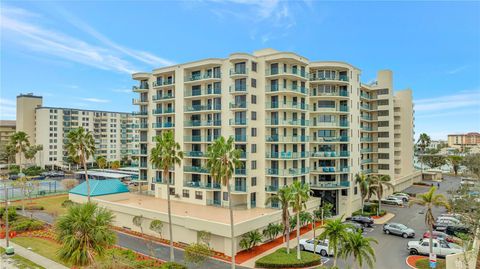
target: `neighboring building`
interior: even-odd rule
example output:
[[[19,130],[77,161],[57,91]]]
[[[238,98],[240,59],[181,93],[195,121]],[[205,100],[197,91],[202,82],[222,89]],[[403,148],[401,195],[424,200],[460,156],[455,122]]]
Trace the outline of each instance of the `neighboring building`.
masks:
[[[22,94],[17,97],[17,130],[26,132],[29,135],[31,144],[43,145],[43,151],[40,151],[35,159],[36,164],[42,166],[47,166],[68,167],[67,157],[68,157],[65,146],[67,133],[72,129],[82,127],[91,131],[94,135],[96,148],[95,156],[104,156],[109,161],[121,160],[125,158],[131,159],[132,156],[138,155],[138,140],[137,119],[129,113],[54,107],[46,107],[42,106],[42,97],[31,94]],[[93,156],[88,162],[93,162]]]
[[[469,132],[471,133],[461,134],[454,134],[448,135],[448,146],[450,147],[459,149],[463,151],[466,148],[468,148],[480,145],[480,133],[476,132]]]
[[[427,148],[425,149],[439,149],[439,147],[447,147],[447,141],[443,140],[431,140],[431,141]]]
[[[10,137],[16,130],[16,121],[14,120],[0,120],[0,145],[5,145],[10,141]]]
[[[360,70],[350,64],[341,62],[314,62],[294,53],[264,49],[250,54],[236,52],[225,59],[213,58],[156,69],[151,73],[135,73],[132,78],[140,83],[132,89],[140,95],[132,102],[139,107],[138,115],[140,130],[140,180],[147,183],[156,197],[163,198],[170,194],[173,200],[202,205],[228,206],[226,188],[213,180],[205,168],[207,146],[219,136],[234,137],[236,147],[244,151],[242,158],[243,167],[236,169],[232,185],[232,201],[234,206],[247,208],[264,207],[278,208],[278,204],[265,202],[283,186],[291,184],[295,180],[309,183],[316,196],[334,204],[334,214],[349,214],[360,208],[360,191],[355,183],[355,175],[361,172],[369,174],[389,174],[396,190],[403,190],[421,177],[413,168],[413,142],[414,113],[411,90],[398,91],[394,95],[392,71],[379,71],[376,83],[368,85],[360,83]],[[161,171],[152,168],[147,154],[154,145],[152,138],[167,130],[174,130],[176,139],[186,154],[181,166],[175,166],[169,173],[171,188],[167,190]]]

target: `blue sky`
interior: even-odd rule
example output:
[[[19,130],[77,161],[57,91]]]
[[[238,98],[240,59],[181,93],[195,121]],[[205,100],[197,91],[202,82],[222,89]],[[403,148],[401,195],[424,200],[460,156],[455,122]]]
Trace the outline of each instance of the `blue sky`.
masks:
[[[11,119],[15,118],[15,95],[30,92],[44,96],[44,105],[120,111],[135,111],[130,99],[136,96],[130,89],[133,84],[130,73],[136,71],[149,71],[158,67],[210,57],[225,57],[232,52],[249,52],[268,47],[279,50],[294,51],[312,60],[333,60],[346,61],[360,68],[363,82],[374,80],[377,70],[387,68],[394,71],[395,89],[413,88],[416,105],[416,133],[427,132],[434,138],[446,138],[446,134],[480,130],[480,2],[377,2],[257,1],[253,0],[207,1],[110,1],[64,2],[1,1],[1,46],[0,119]]]

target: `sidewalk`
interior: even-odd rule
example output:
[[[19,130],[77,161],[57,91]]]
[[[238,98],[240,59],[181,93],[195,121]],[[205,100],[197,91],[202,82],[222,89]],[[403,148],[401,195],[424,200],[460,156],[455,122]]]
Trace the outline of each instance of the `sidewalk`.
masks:
[[[374,219],[374,224],[381,225],[385,224],[386,223],[391,220],[391,219],[395,217],[395,214],[391,213],[388,213],[383,216],[377,219]]]
[[[54,261],[40,255],[23,247],[16,244],[10,241],[10,246],[13,246],[16,254],[30,260],[35,263],[45,268],[52,269],[68,269],[68,267],[66,267]],[[6,247],[6,240],[1,238],[0,242],[0,246],[4,248]]]

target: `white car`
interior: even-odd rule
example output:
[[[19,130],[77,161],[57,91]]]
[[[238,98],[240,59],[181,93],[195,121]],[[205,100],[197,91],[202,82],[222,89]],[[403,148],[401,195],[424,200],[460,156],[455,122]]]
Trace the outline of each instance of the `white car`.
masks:
[[[458,225],[462,222],[457,218],[449,216],[441,216],[436,219],[437,222],[445,221],[449,221],[455,223],[455,225]]]
[[[381,202],[385,204],[393,205],[397,205],[402,206],[403,204],[403,200],[400,198],[398,198],[390,196],[384,199],[381,199]]]
[[[392,197],[402,199],[403,202],[406,203],[408,202],[410,198],[409,195],[402,193],[395,193],[393,194],[388,197]]]
[[[328,239],[322,240],[318,240],[317,238],[317,243],[315,253],[319,253],[322,256],[326,256],[333,255],[333,251],[329,250],[329,248]],[[314,246],[314,239],[301,239],[300,242],[300,249],[302,250],[309,251],[313,252]]]
[[[433,239],[433,253],[439,256],[443,256],[460,253],[464,252],[463,248],[458,245],[453,243],[449,243],[444,240],[439,240]],[[428,255],[430,250],[429,249],[429,239],[421,239],[418,241],[412,241],[408,242],[407,247],[408,250],[411,255],[415,255],[419,254]]]

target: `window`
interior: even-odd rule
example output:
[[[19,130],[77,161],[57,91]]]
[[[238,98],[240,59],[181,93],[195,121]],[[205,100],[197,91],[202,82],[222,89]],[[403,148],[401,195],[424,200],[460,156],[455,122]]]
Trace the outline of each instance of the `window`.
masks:
[[[378,95],[384,95],[389,93],[389,89],[379,89],[378,91]]]
[[[256,62],[252,62],[252,71],[257,72],[257,63]]]
[[[255,144],[251,144],[251,153],[256,153],[257,151],[257,145]]]
[[[251,84],[252,88],[256,88],[256,79],[252,78],[251,80]]]
[[[257,162],[254,160],[255,161],[251,161],[251,168],[252,170],[256,170],[257,166]]]
[[[256,100],[256,95],[252,95],[251,98],[251,102],[252,104],[256,104],[257,103]]]
[[[203,192],[201,191],[195,191],[195,199],[202,200],[203,198]]]
[[[255,111],[252,111],[251,114],[251,120],[256,120],[257,119],[257,115]]]
[[[189,190],[185,189],[184,189],[182,193],[182,197],[187,198],[189,198]]]
[[[257,184],[257,178],[256,177],[252,177],[251,180],[251,186],[256,186]]]
[[[357,185],[354,189],[354,195],[357,195],[358,193],[358,189]]]
[[[256,137],[257,135],[257,129],[256,128],[252,128],[251,131],[251,135],[252,137]]]
[[[171,196],[172,195],[175,195],[175,188],[170,188],[169,192]]]
[[[224,201],[228,201],[228,192],[223,192],[223,199]]]

